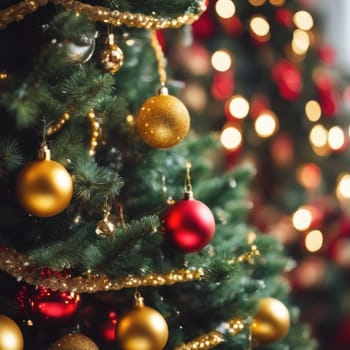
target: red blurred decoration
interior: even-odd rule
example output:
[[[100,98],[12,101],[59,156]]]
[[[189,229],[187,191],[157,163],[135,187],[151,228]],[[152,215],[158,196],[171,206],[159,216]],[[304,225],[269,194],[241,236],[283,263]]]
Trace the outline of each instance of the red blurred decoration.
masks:
[[[199,19],[192,24],[192,29],[193,35],[195,39],[200,39],[204,40],[209,38],[213,36],[214,35],[216,31],[216,27],[212,17],[211,16],[209,11],[206,11]]]
[[[293,162],[295,153],[294,150],[294,143],[293,139],[288,133],[282,133],[278,135],[271,141],[270,148],[271,155],[274,162],[280,166],[285,166],[289,165]]]
[[[115,311],[111,311],[108,313],[108,317],[106,321],[98,325],[102,337],[106,342],[110,342],[111,343],[115,342],[115,329],[117,322],[117,314]]]
[[[166,48],[166,42],[164,36],[164,34],[162,30],[156,30],[156,35],[157,39],[163,50],[167,49]]]
[[[185,68],[189,70],[191,74],[200,76],[201,75],[207,75],[212,68],[210,62],[210,54],[205,46],[198,43],[194,43],[193,45],[187,48],[183,48],[175,52],[176,60],[182,64]]]
[[[284,8],[279,8],[276,12],[275,17],[276,15],[276,21],[280,24],[286,27],[291,28],[293,25],[293,14],[288,10]]]
[[[320,186],[322,178],[322,175],[320,167],[314,163],[307,163],[298,169],[297,176],[299,183],[303,186],[308,190],[315,190]]]
[[[219,18],[219,20],[221,24],[224,31],[229,35],[233,37],[238,37],[242,35],[244,31],[244,27],[242,23],[238,17],[234,16],[230,18]]]
[[[295,290],[305,290],[314,288],[319,285],[323,282],[326,270],[326,263],[324,259],[318,256],[312,256],[299,262],[295,269],[292,270],[289,275],[292,287]]]
[[[266,96],[261,94],[257,94],[252,98],[250,106],[250,114],[253,119],[256,119],[262,112],[267,110],[270,109],[270,104],[269,100]]]
[[[300,96],[302,88],[302,78],[300,72],[294,64],[284,59],[282,59],[275,64],[272,68],[272,78],[276,84],[278,88],[280,95],[285,99],[290,101],[295,100]]]
[[[232,70],[229,70],[225,72],[216,72],[214,75],[211,87],[211,92],[213,96],[216,100],[224,100],[228,98],[232,95],[234,90],[234,86],[233,75]]]
[[[242,154],[243,147],[242,143],[237,149],[233,150],[231,150],[225,149],[225,154],[224,152],[225,160],[225,169],[228,170],[232,169],[237,163],[240,159],[240,155]]]
[[[190,253],[199,251],[205,247],[213,238],[215,231],[215,219],[210,209],[201,201],[194,199],[182,199],[169,207],[166,211],[163,217],[163,225],[162,229],[168,242],[174,247],[185,253]]]
[[[350,317],[348,316],[347,318],[343,319],[339,325],[337,326],[337,330],[334,338],[334,342],[331,347],[331,350],[346,350],[350,349]]]
[[[321,72],[315,75],[315,82],[316,88],[318,95],[318,100],[320,104],[322,112],[326,117],[334,117],[338,110],[339,104],[339,97],[335,87],[333,79],[325,72]]]
[[[336,53],[333,47],[329,45],[322,45],[318,50],[318,55],[321,61],[327,64],[332,64],[336,63],[336,58],[337,60]]]
[[[76,293],[67,292],[53,291],[45,287],[40,286],[35,288],[35,287],[24,285],[17,297],[20,306],[26,317],[33,318],[38,321],[50,321],[62,323],[65,323],[72,319],[79,307],[81,302],[80,295]]]

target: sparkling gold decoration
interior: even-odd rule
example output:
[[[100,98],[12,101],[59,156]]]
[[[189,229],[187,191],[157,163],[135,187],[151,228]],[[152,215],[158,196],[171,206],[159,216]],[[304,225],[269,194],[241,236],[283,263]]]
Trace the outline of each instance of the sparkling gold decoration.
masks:
[[[114,38],[114,34],[109,34],[108,37],[105,48],[102,50],[101,57],[101,62],[104,69],[109,73],[113,74],[117,72],[122,66],[124,61],[124,56],[123,52],[119,46],[115,43]]]
[[[178,28],[186,24],[190,24],[197,20],[206,9],[205,1],[199,1],[194,9],[187,9],[184,14],[174,18],[157,16],[156,14],[149,15],[145,15],[141,13],[122,12],[115,10],[111,10],[105,7],[86,4],[75,0],[50,0],[53,3],[64,7],[65,9],[86,15],[92,21],[99,21],[110,24],[114,26],[123,26],[150,29],[155,29]],[[21,21],[25,16],[36,11],[41,6],[45,6],[49,0],[24,0],[24,1],[0,11],[0,29],[5,29],[7,25],[17,21]]]
[[[257,313],[254,315],[252,324],[251,325],[251,331],[252,335],[253,343],[257,345],[265,344],[274,342],[281,339],[288,333],[290,326],[290,317],[289,312],[285,305],[277,299],[269,297],[267,297],[260,300],[258,307]]]
[[[86,336],[82,334],[76,333],[69,333],[59,338],[55,343],[50,346],[49,350],[99,350],[98,346],[89,338]]]
[[[88,119],[90,123],[91,129],[91,133],[89,149],[89,154],[90,156],[94,156],[96,152],[96,149],[98,145],[98,139],[100,136],[100,123],[96,120],[96,115],[93,109],[90,109],[88,113]]]
[[[224,341],[224,333],[228,333],[232,336],[235,336],[243,330],[245,326],[243,319],[233,319],[224,323],[220,326],[220,330],[214,330],[206,334],[202,335],[187,343],[175,348],[174,350],[197,350],[199,349],[204,350],[208,350],[213,348],[217,346]]]
[[[71,176],[65,168],[61,164],[50,159],[50,152],[45,143],[39,151],[39,159],[30,163],[21,170],[16,179],[16,192],[18,200],[24,209],[29,213],[38,217],[50,217],[61,213],[69,204],[73,195],[73,181]]]
[[[0,314],[0,350],[23,350],[24,345],[23,336],[21,331],[17,324],[10,318],[4,315]]]
[[[70,114],[66,112],[55,122],[55,124],[49,126],[46,131],[47,135],[50,136],[62,129],[62,128],[65,124],[70,118]]]
[[[167,78],[167,76],[165,66],[166,66],[164,53],[156,35],[156,31],[153,31],[150,38],[151,42],[151,45],[155,54],[156,60],[157,60],[158,68],[159,82],[160,80],[161,85],[165,85]]]
[[[8,78],[8,74],[4,71],[2,72],[0,72],[0,80],[4,80]]]
[[[48,0],[25,0],[17,4],[9,7],[0,11],[0,29],[6,29],[7,25],[12,23],[21,21],[26,15],[35,12],[39,7],[44,6],[48,3]]]
[[[181,142],[188,132],[190,127],[190,118],[188,110],[180,100],[174,96],[169,95],[164,91],[159,94],[148,99],[142,106],[138,114],[136,121],[136,128],[143,141],[150,146],[156,148],[169,148]]]
[[[136,28],[155,29],[178,28],[186,24],[190,24],[197,20],[206,9],[205,3],[204,1],[198,2],[196,9],[192,12],[186,10],[186,13],[175,18],[168,18],[155,15],[145,15],[141,13],[122,12],[115,10],[111,10],[105,7],[89,5],[78,1],[70,0],[52,0],[53,3],[64,7],[68,10],[85,14],[91,21],[99,21],[113,25],[118,27],[123,25],[127,27]]]
[[[106,202],[102,208],[103,212],[103,219],[99,221],[98,222],[96,226],[96,231],[95,229],[96,234],[104,238],[109,237],[113,235],[115,230],[115,226],[113,222],[110,221],[110,214],[111,206]]]
[[[139,293],[135,293],[135,303],[134,308],[125,315],[117,322],[116,329],[116,339],[122,350],[163,350],[167,342],[169,332],[167,323],[161,314],[156,310],[150,307],[144,305],[143,299]]]
[[[199,349],[203,350],[207,350],[211,349],[215,347],[224,341],[224,335],[217,331],[213,331],[209,333],[201,336],[187,343],[175,348],[174,350],[195,350]]]

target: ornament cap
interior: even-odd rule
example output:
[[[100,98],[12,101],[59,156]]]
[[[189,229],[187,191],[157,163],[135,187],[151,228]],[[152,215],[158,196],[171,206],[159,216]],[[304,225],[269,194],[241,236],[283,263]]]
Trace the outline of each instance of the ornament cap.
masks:
[[[144,299],[139,292],[136,292],[134,296],[134,305],[137,309],[138,308],[144,307]]]
[[[185,190],[183,194],[183,199],[188,200],[194,199],[193,191],[192,190],[185,187]]]
[[[39,151],[38,152],[38,159],[41,160],[51,160],[51,152],[46,143],[47,142],[43,142],[40,147]]]
[[[169,91],[167,87],[164,82],[162,82],[158,90],[158,94],[161,95],[169,95]]]

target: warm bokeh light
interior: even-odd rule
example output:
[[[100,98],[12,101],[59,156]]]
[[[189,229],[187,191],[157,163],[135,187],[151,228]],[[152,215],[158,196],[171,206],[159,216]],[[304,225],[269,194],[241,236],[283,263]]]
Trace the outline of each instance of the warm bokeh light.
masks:
[[[274,5],[275,6],[283,6],[285,4],[285,0],[269,0],[270,4]]]
[[[260,37],[264,37],[268,35],[270,31],[270,26],[268,22],[264,17],[260,16],[254,16],[250,21],[250,29],[256,36]]]
[[[254,6],[259,6],[263,5],[266,1],[267,0],[248,0],[251,5]]]
[[[224,19],[227,19],[233,17],[236,11],[236,9],[235,5],[232,0],[218,0],[215,5],[215,10],[218,16]]]
[[[279,126],[278,120],[275,114],[271,111],[266,111],[262,113],[255,119],[254,127],[256,132],[260,137],[265,138],[271,137],[278,130]]]
[[[345,135],[343,130],[338,126],[334,126],[329,130],[328,135],[328,143],[330,148],[335,151],[339,150],[343,148],[345,144]]]
[[[322,125],[321,124],[317,124],[312,128],[310,132],[309,139],[312,145],[320,148],[325,146],[328,142],[328,132],[326,128]]]
[[[293,17],[293,21],[296,27],[300,28],[298,29],[307,30],[305,31],[312,29],[314,22],[312,17],[310,13],[306,11],[302,10],[297,12],[296,12]]]
[[[310,38],[307,32],[304,31],[300,29],[296,29],[293,33],[292,45],[292,49],[296,55],[302,55],[306,53],[310,46]]]
[[[344,199],[350,199],[350,174],[341,174],[339,177],[337,185],[336,192],[337,198],[341,200]]]
[[[316,189],[320,186],[321,182],[321,170],[318,165],[317,165],[313,163],[307,163],[300,167],[297,172],[297,178],[300,184],[309,190],[314,190]]]
[[[305,245],[306,249],[310,252],[315,252],[319,251],[322,247],[323,243],[323,235],[321,231],[319,230],[313,230],[309,232],[308,232],[305,237]]]
[[[186,84],[182,91],[181,96],[186,106],[197,112],[202,112],[206,106],[208,98],[207,97],[207,93],[202,84],[194,83],[189,83],[187,84]]]
[[[312,214],[310,210],[308,208],[304,207],[300,207],[297,211],[295,211],[292,217],[292,221],[293,225],[296,230],[301,231],[307,230],[311,226],[312,220]]]
[[[233,95],[228,101],[228,111],[231,116],[238,119],[242,119],[246,117],[248,115],[250,106],[249,103],[243,96],[239,95]]]
[[[217,50],[212,54],[211,59],[211,63],[214,69],[218,70],[216,71],[224,72],[230,69],[232,65],[232,57],[230,53],[226,50]]]
[[[242,143],[242,133],[239,127],[231,124],[225,125],[221,133],[220,140],[224,148],[231,151],[239,149]]]
[[[321,117],[322,112],[320,104],[315,100],[311,100],[307,102],[305,106],[305,114],[309,121],[314,122],[318,121]]]

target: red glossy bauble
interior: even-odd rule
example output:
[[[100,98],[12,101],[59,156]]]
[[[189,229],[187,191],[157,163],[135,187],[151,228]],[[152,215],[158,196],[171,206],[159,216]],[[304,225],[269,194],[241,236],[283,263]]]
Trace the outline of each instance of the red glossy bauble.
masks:
[[[190,253],[199,251],[207,245],[212,239],[215,232],[215,219],[210,209],[205,204],[198,200],[189,198],[191,199],[183,199],[177,202],[168,208],[163,217],[163,231],[168,242],[174,247],[186,253]]]
[[[28,286],[24,286],[21,291],[17,299],[19,300],[21,306],[28,317],[38,321],[66,323],[76,314],[81,302],[80,295],[76,293],[53,291],[47,288],[40,286],[36,288]]]

